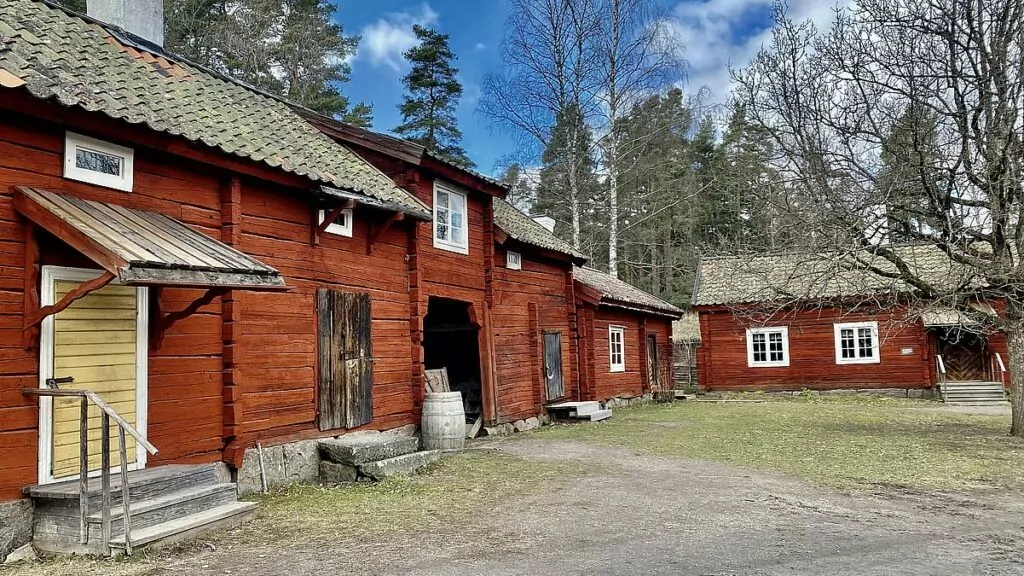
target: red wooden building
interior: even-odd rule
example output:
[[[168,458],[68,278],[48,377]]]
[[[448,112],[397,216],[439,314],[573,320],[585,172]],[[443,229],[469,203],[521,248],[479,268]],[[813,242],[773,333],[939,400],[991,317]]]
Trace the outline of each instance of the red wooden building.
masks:
[[[239,470],[254,445],[280,446],[364,428],[387,429],[419,422],[424,369],[446,367],[455,388],[463,392],[467,413],[491,425],[537,416],[552,400],[609,399],[667,385],[670,356],[668,320],[679,311],[622,283],[581,268],[583,256],[503,200],[507,192],[498,182],[433,157],[418,146],[340,124],[177,58],[141,37],[38,0],[13,0],[0,4],[0,436],[0,514],[26,491],[36,499],[36,545],[53,550],[106,551],[95,546],[131,547],[105,527],[102,541],[85,542],[94,522],[83,511],[81,526],[39,521],[49,503],[83,493],[75,477],[103,469],[101,418],[111,418],[126,435],[125,462],[155,483],[161,469],[191,474],[224,466]],[[236,502],[232,485],[230,498],[206,503],[211,523],[252,513],[250,504]],[[93,402],[83,420],[78,402]],[[282,477],[297,477],[286,459]],[[610,354],[622,359],[622,370],[610,364]],[[93,396],[60,396],[85,389]],[[202,496],[222,494],[214,484]]]
[[[1006,343],[1003,335],[986,333],[977,322],[936,302],[912,307],[901,295],[910,292],[907,286],[890,279],[839,265],[836,259],[821,255],[782,254],[774,256],[706,259],[701,262],[695,283],[693,304],[699,315],[701,343],[698,352],[698,384],[705,391],[774,390],[890,389],[914,396],[936,389],[946,400],[993,398],[1001,402],[1005,374]],[[934,247],[904,246],[895,248],[931,283],[966,282],[962,272]],[[990,305],[975,303],[979,314],[995,314]]]
[[[170,56],[139,37],[34,0],[14,0],[0,5],[4,40],[0,52],[0,340],[0,500],[19,498],[27,485],[56,483],[45,495],[66,486],[58,481],[78,475],[80,460],[91,470],[99,469],[100,408],[90,407],[88,460],[80,459],[78,400],[52,397],[47,379],[74,377],[61,388],[91,389],[158,453],[129,437],[126,457],[132,468],[224,462],[239,466],[244,450],[259,441],[272,444],[339,433],[364,426],[387,428],[418,422],[411,319],[418,315],[412,302],[417,222],[431,220],[430,208],[347,148],[324,136],[284,102]],[[339,326],[358,320],[371,339],[340,363],[322,356]],[[37,544],[59,548],[55,539],[46,540],[37,526]],[[479,216],[468,233],[483,236]],[[249,513],[244,506],[223,513]]]
[[[618,397],[630,398],[657,391],[673,389],[672,374],[673,345],[672,340],[672,321],[682,317],[682,310],[608,274],[587,267],[577,267],[574,272],[576,291],[576,309],[579,338],[579,357],[581,392],[581,399],[603,401]]]

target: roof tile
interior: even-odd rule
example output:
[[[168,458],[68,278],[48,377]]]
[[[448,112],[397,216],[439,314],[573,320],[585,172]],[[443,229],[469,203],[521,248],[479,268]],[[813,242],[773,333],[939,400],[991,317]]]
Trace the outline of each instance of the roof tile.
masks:
[[[312,180],[383,200],[422,218],[431,213],[425,205],[344,146],[337,143],[306,122],[284,101],[169,55],[160,54],[187,72],[184,76],[164,76],[138,52],[150,50],[132,46],[133,38],[115,27],[98,25],[37,0],[6,0],[0,4],[0,31],[7,43],[0,45],[0,70],[26,80],[30,93],[41,99],[55,98],[64,105],[102,111],[112,118],[147,124],[153,129],[187,138],[295,173],[304,173]]]

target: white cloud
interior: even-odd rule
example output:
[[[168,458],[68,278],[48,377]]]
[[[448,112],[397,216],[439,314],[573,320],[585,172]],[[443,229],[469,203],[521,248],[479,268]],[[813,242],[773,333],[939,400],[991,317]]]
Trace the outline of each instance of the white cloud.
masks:
[[[766,14],[771,8],[771,0],[685,0],[674,7],[672,20],[678,35],[685,44],[685,57],[689,64],[689,91],[694,93],[703,86],[710,88],[712,101],[723,102],[730,96],[729,66],[741,67],[747,64],[771,38],[771,28],[756,27],[747,31],[742,28],[750,26],[751,15]],[[789,0],[789,15],[794,21],[812,20],[819,29],[826,29],[833,20],[835,4],[848,5],[851,0]],[[765,22],[765,18],[754,18],[755,23]],[[737,41],[737,31],[744,37]]]
[[[479,52],[485,51],[487,49],[487,45],[483,43],[477,43],[474,48],[474,51]]]
[[[365,27],[361,32],[362,37],[357,58],[367,57],[373,66],[386,65],[397,71],[403,67],[402,53],[416,45],[417,41],[412,29],[413,25],[432,26],[438,21],[438,15],[425,1],[419,8],[419,12],[406,12],[392,13]]]

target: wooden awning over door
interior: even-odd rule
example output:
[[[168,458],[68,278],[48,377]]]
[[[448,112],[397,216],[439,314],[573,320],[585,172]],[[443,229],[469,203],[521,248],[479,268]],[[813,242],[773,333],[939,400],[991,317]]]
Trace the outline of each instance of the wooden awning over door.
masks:
[[[279,290],[287,288],[278,271],[212,238],[190,228],[178,220],[161,214],[130,209],[117,205],[81,199],[35,188],[17,187],[14,202],[15,209],[28,219],[91,259],[126,285],[176,286],[260,290]]]

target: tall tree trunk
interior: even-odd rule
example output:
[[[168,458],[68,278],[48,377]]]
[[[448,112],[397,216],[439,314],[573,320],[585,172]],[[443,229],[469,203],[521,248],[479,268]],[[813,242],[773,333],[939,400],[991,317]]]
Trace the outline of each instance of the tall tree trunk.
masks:
[[[1024,437],[1024,319],[1016,319],[1005,330],[1008,344],[1010,380],[1012,388],[1011,397],[1012,415],[1011,436]]]
[[[610,143],[607,162],[609,187],[609,252],[608,271],[611,276],[618,278],[618,178],[616,158],[617,152],[617,147],[614,141]]]

